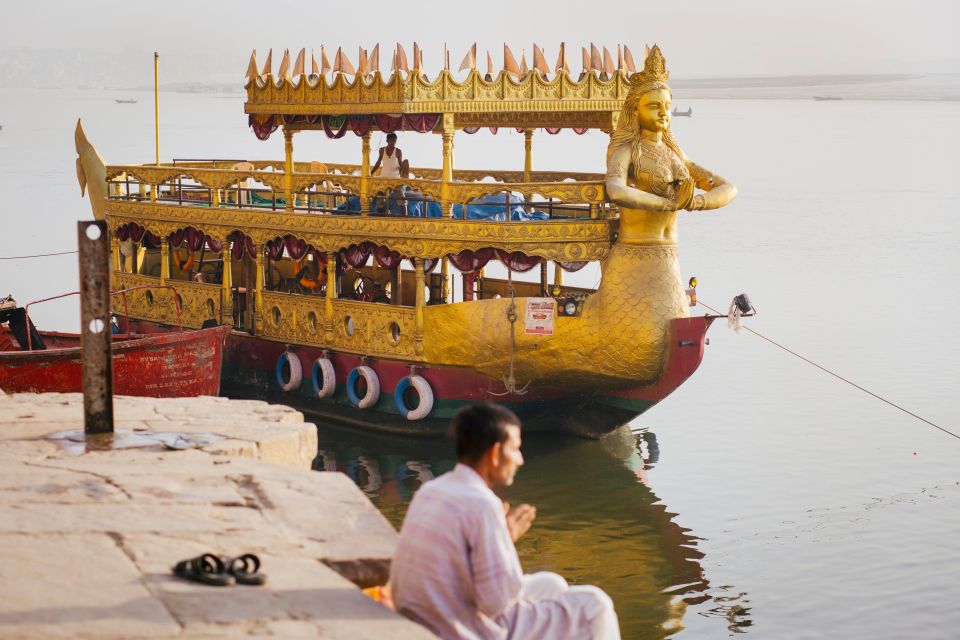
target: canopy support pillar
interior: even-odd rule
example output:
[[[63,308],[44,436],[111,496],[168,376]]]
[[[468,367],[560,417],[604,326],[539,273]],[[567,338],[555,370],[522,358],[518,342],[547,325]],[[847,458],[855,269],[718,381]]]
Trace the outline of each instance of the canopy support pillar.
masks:
[[[531,182],[532,172],[532,142],[534,130],[532,129],[524,129],[524,148],[525,152],[524,161],[524,165],[523,182],[527,183]]]
[[[161,260],[160,285],[164,286],[170,277],[169,239],[169,237],[164,237],[161,241]]]
[[[401,275],[401,267],[399,263],[391,272],[391,304],[398,305],[402,305]]]
[[[324,321],[325,337],[325,342],[332,343],[334,339],[334,326],[333,322],[334,310],[334,306],[333,301],[336,296],[336,276],[337,254],[334,252],[327,252],[326,256],[327,282],[326,287]]]
[[[224,318],[229,319],[229,323],[233,326],[233,297],[232,274],[232,254],[229,238],[220,239],[222,245],[221,260],[222,258],[221,288],[221,323],[223,323]]]
[[[264,269],[263,248],[258,246],[255,260],[256,268],[256,276],[255,303],[254,308],[255,312],[254,327],[257,335],[262,335],[263,331],[263,295],[265,276]]]
[[[283,131],[284,137],[285,157],[284,174],[284,193],[285,211],[290,212],[294,211],[293,190],[293,173],[294,169],[293,160],[293,137],[294,131],[284,127]]]
[[[415,258],[414,263],[416,274],[416,299],[415,330],[414,334],[415,342],[415,351],[418,355],[423,353],[424,319],[425,294],[424,261],[422,258]]]
[[[370,215],[369,179],[371,174],[370,156],[371,150],[370,144],[371,132],[368,130],[362,137],[362,160],[361,169],[360,192],[359,196],[360,200],[360,215]]]
[[[449,302],[450,288],[449,259],[445,255],[441,260],[441,277],[442,281],[441,288],[441,299],[444,304]]]
[[[548,274],[547,259],[541,259],[540,266],[540,296],[542,297],[548,295]]]
[[[563,270],[559,263],[555,263],[554,268],[554,286],[563,286]]]
[[[442,117],[442,162],[441,206],[443,217],[449,218],[453,216],[453,203],[450,184],[453,180],[454,118],[453,113],[444,113]]]

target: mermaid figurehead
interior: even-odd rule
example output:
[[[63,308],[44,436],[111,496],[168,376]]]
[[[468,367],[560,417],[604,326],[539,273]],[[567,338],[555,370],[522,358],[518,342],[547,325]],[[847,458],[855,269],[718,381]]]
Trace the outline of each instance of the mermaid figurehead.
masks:
[[[678,211],[715,209],[727,205],[736,195],[736,187],[728,181],[689,160],[677,143],[671,131],[672,93],[669,86],[669,73],[659,47],[655,45],[646,57],[642,71],[631,76],[631,87],[626,98],[608,147],[606,183],[608,198],[621,209],[621,241],[634,244],[672,244],[676,242],[676,220]]]

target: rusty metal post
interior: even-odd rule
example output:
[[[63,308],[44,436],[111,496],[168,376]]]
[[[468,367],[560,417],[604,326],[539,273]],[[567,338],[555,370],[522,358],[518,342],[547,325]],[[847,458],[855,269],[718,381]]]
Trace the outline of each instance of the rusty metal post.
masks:
[[[84,396],[84,422],[86,434],[112,433],[114,429],[113,418],[110,304],[109,253],[108,230],[105,222],[79,221],[78,226],[78,237],[81,307],[82,385]]]

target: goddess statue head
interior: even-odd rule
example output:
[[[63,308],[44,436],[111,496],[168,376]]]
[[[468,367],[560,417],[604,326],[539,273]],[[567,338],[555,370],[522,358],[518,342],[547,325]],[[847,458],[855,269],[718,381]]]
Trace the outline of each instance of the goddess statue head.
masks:
[[[637,167],[642,154],[641,143],[641,134],[645,131],[660,132],[662,142],[683,159],[683,154],[673,137],[670,128],[670,104],[673,96],[668,84],[669,77],[664,58],[658,46],[654,45],[645,58],[643,71],[632,75],[630,79],[631,86],[622,108],[616,128],[612,135],[608,150],[608,159],[614,149],[624,144],[630,145],[632,165]],[[652,112],[646,105],[656,103],[666,108],[658,113]]]

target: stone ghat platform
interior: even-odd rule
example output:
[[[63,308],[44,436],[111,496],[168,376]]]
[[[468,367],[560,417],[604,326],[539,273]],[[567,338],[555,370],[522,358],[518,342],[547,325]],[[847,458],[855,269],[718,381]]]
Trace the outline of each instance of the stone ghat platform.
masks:
[[[208,397],[184,399],[114,398],[116,435],[83,442],[81,394],[4,394],[0,390],[0,638],[214,638],[259,636],[283,638],[418,639],[434,636],[368,598],[358,588],[385,580],[397,536],[392,527],[345,474],[309,471],[317,446],[315,427],[294,410],[261,402]],[[211,587],[174,578],[170,569],[178,561],[207,552],[225,556],[257,553],[269,578],[266,586]]]

